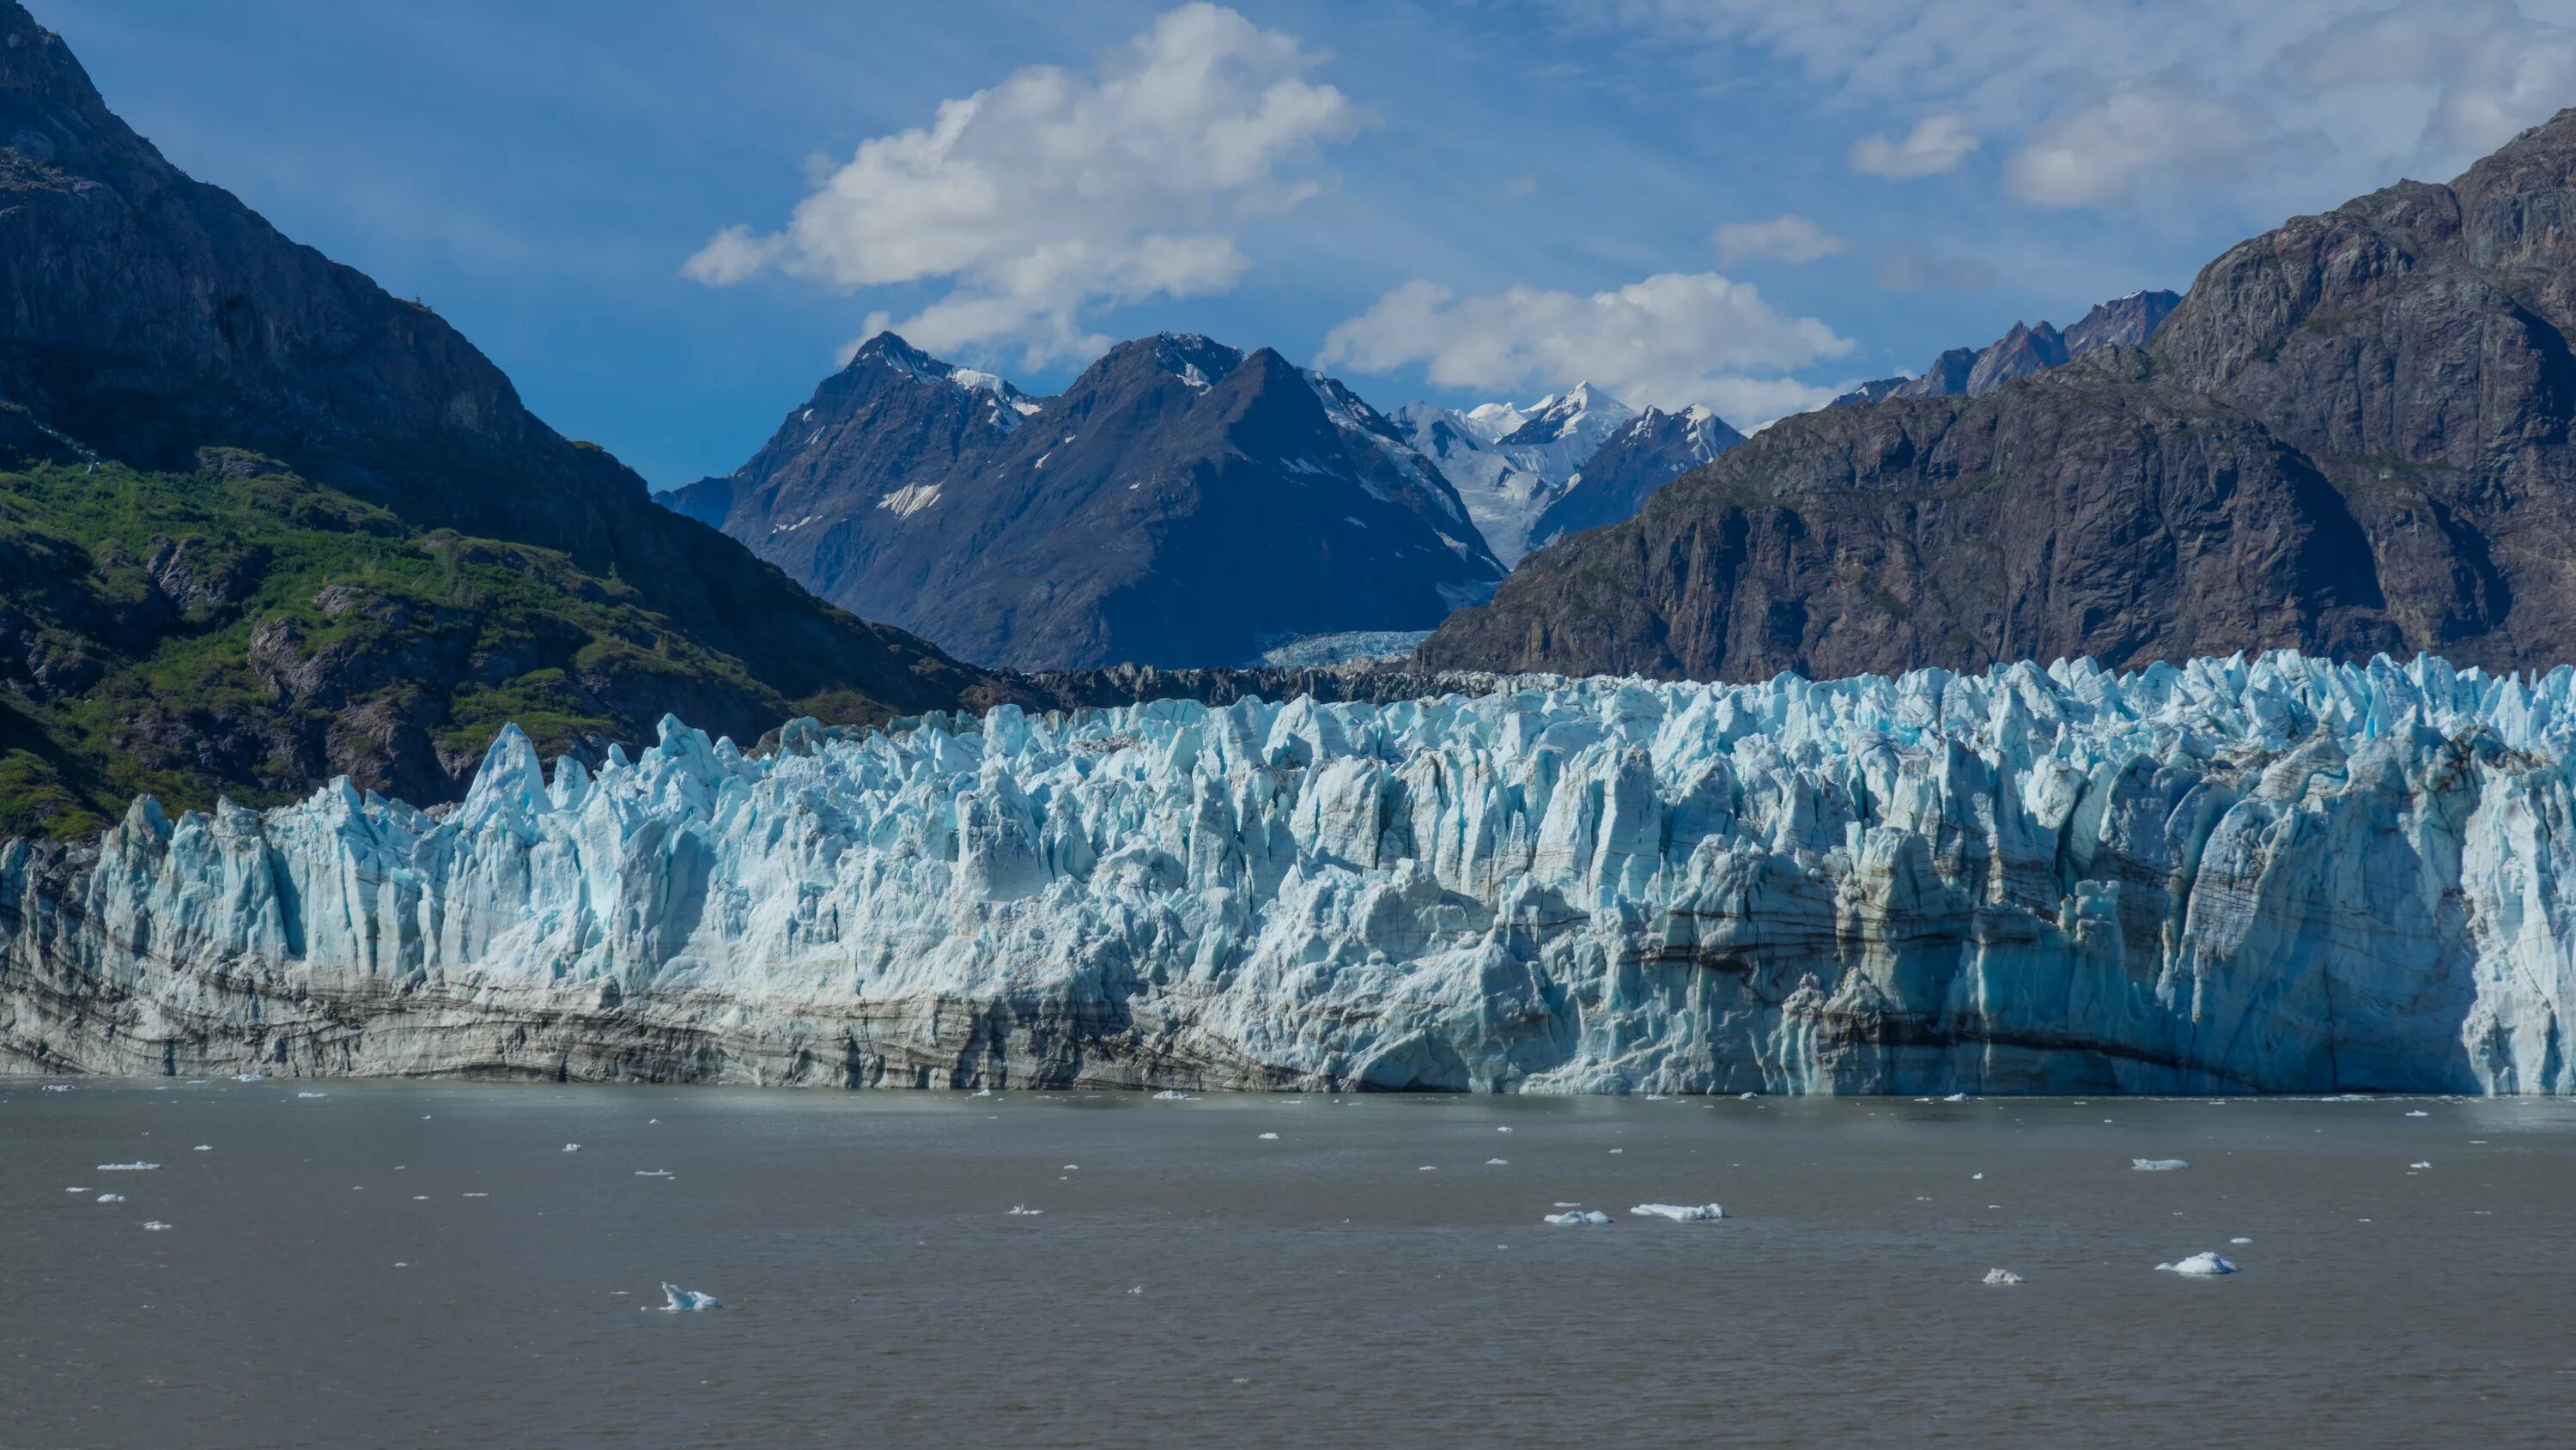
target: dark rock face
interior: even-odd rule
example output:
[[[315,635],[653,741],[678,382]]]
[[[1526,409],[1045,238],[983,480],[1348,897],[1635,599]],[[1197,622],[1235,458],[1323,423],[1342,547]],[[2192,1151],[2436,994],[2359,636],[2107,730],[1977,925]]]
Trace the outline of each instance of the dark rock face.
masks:
[[[2165,290],[2138,291],[2116,300],[2098,304],[2065,332],[2064,338],[2069,356],[2080,356],[2100,346],[2113,345],[2147,348],[2161,324],[2181,301],[2180,294]]]
[[[1983,396],[2009,381],[2043,369],[2060,366],[2070,359],[2064,339],[2044,320],[2035,329],[2018,323],[2002,338],[1979,355],[1961,390],[1970,396]]]
[[[284,606],[251,588],[268,567],[251,555],[281,529],[354,527],[411,543],[442,530],[489,543],[552,588],[611,599],[642,664],[601,667],[599,651],[512,652],[466,641],[454,657],[405,659],[427,673],[404,703],[354,699],[327,749],[260,712],[284,707],[227,699],[219,712],[175,710],[156,719],[150,742],[190,792],[212,784],[260,792],[268,779],[338,767],[437,796],[457,782],[370,754],[371,707],[408,716],[413,731],[449,724],[455,691],[475,676],[509,678],[513,661],[589,674],[566,707],[623,738],[647,738],[662,708],[650,672],[715,729],[754,737],[797,701],[832,695],[857,709],[906,710],[949,703],[992,683],[915,639],[828,607],[721,535],[652,504],[640,480],[599,448],[565,440],[525,410],[506,377],[427,307],[391,298],[362,275],[284,237],[228,193],[185,176],[110,112],[64,44],[12,0],[0,0],[0,416],[0,467],[87,469],[163,493],[179,478],[257,501],[199,539],[133,540],[135,583],[120,583],[119,564],[0,580],[0,606],[31,623],[19,635],[50,664],[18,681],[71,680],[70,657],[142,666],[182,634],[213,651],[211,669],[247,669],[258,614]],[[15,523],[96,550],[111,522],[83,516],[76,488],[22,489]],[[28,757],[81,756],[50,718],[25,717]],[[110,620],[78,600],[120,600]],[[130,605],[144,579],[157,606]],[[299,601],[315,594],[296,560]]]
[[[1898,383],[1889,395],[1902,398],[1957,395],[1965,393],[1980,356],[1979,349],[1953,348],[1941,353],[1921,376]]]
[[[1533,541],[1542,545],[1559,536],[1621,522],[1633,516],[1652,494],[1677,477],[1745,441],[1743,435],[1711,411],[1696,407],[1673,414],[1651,407],[1613,434],[1582,467],[1566,494],[1543,512],[1532,530]]]
[[[2576,112],[2562,112],[2444,186],[2407,182],[2240,244],[2207,266],[2143,353],[2111,343],[1977,399],[1902,401],[1795,417],[1659,493],[1630,525],[1567,540],[1523,565],[1489,608],[1463,611],[1426,642],[1416,661],[1438,668],[1613,670],[1745,679],[1785,668],[1823,674],[2087,653],[2119,668],[2197,654],[2285,646],[2344,656],[2429,650],[2492,669],[2548,669],[2576,650],[2576,454],[2568,434],[2576,413],[2576,244],[2561,218],[2576,214]]]
[[[966,658],[1026,669],[1081,668],[1127,661],[1160,666],[1226,665],[1252,657],[1265,640],[1304,633],[1431,626],[1459,601],[1480,597],[1503,574],[1447,481],[1382,417],[1332,379],[1302,373],[1269,348],[1246,354],[1201,337],[1165,336],[1121,344],[1055,398],[1029,399],[984,375],[961,373],[888,336],[873,340],[735,476],[699,485],[668,502],[707,518],[723,503],[724,529],[842,605],[913,628]]]

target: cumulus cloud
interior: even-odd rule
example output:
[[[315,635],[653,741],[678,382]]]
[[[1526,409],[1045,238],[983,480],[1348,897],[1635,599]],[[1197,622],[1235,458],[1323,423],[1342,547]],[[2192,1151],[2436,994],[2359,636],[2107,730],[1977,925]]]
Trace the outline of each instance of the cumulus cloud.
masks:
[[[1849,151],[1849,164],[1857,171],[1900,181],[1953,171],[1979,143],[1959,114],[1944,112],[1922,118],[1902,139],[1892,141],[1883,134],[1871,134],[1856,141]]]
[[[1949,256],[1901,245],[1887,249],[1879,256],[1874,276],[1880,286],[1893,290],[1976,291],[1991,287],[1997,279],[1996,269],[1983,259],[1967,256]]]
[[[2073,0],[1708,0],[1544,0],[1577,20],[1702,47],[1709,64],[1731,71],[1754,67],[1800,71],[1831,100],[1865,115],[1950,116],[2004,157],[2003,182],[2011,194],[2039,205],[2117,208],[2195,197],[2261,224],[2380,186],[2402,175],[2441,180],[2576,97],[2576,7],[2559,0],[2167,0],[2152,5]],[[1942,158],[1938,146],[1911,147],[1912,135],[1865,137],[1850,157],[1855,168],[1893,176]]]
[[[1397,288],[1329,334],[1317,363],[1379,374],[1420,362],[1436,387],[1484,390],[1553,389],[1588,380],[1632,405],[1677,408],[1702,403],[1745,427],[1826,402],[1834,390],[1798,382],[1787,373],[1820,360],[1845,356],[1853,346],[1818,319],[1783,315],[1750,286],[1714,273],[1665,273],[1609,291],[1586,294],[1518,286],[1492,295],[1459,298],[1448,288],[1420,279]]]
[[[1795,214],[1785,214],[1767,221],[1721,224],[1712,232],[1711,243],[1723,261],[1731,264],[1743,259],[1768,258],[1800,266],[1846,250],[1846,243],[1809,218]]]
[[[765,234],[739,224],[720,231],[684,264],[683,274],[712,286],[734,285],[770,268],[844,289],[944,281],[950,290],[911,317],[891,323],[915,344],[936,350],[1010,342],[1024,346],[1031,366],[1106,346],[1080,324],[1086,309],[1151,298],[1197,296],[1230,288],[1250,263],[1235,241],[1242,223],[1295,206],[1320,188],[1310,169],[1324,145],[1354,135],[1366,118],[1341,91],[1309,79],[1317,60],[1286,33],[1261,29],[1231,9],[1195,2],[1170,11],[1090,74],[1047,65],[1018,71],[989,89],[941,104],[931,125],[871,139],[797,205],[783,230]]]

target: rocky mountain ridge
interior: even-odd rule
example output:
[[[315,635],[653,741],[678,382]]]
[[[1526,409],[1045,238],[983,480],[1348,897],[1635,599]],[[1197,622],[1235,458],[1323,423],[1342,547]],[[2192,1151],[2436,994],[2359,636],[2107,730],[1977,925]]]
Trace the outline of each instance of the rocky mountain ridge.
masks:
[[[1116,346],[1055,397],[1033,399],[928,358],[889,334],[871,340],[737,473],[664,496],[669,505],[720,526],[840,605],[917,630],[964,657],[1016,669],[1233,664],[1288,636],[1348,630],[1430,628],[1456,604],[1483,598],[1503,573],[1454,490],[1389,421],[1332,378],[1298,370],[1270,348],[1243,352],[1200,336],[1161,335]]]
[[[2576,631],[2576,584],[2562,564],[2576,553],[2576,246],[2559,219],[2576,213],[2576,112],[2561,112],[2443,185],[2407,181],[2241,243],[2206,266],[2142,351],[2115,341],[1977,396],[1903,397],[1790,418],[1660,492],[1627,524],[1571,538],[1523,563],[1490,606],[1453,615],[1415,656],[1425,667],[1629,672],[1735,679],[2087,656],[2115,666],[2284,646],[2344,658],[2431,651],[2494,670],[2548,670],[2568,661]]]

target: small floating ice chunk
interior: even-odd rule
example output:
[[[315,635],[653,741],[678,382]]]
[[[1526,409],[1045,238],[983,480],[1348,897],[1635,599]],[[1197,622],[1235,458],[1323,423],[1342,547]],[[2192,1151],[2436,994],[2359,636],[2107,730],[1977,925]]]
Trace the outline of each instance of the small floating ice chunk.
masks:
[[[490,1196],[488,1192],[465,1192],[461,1196],[467,1198],[486,1198]]]
[[[1545,1215],[1543,1221],[1552,1225],[1606,1225],[1613,1221],[1608,1214],[1598,1211],[1570,1211]]]
[[[1079,1165],[1069,1163],[1062,1166],[1061,1171],[1068,1172],[1079,1170]]]
[[[1624,1154],[1624,1149],[1620,1148],[1613,1148],[1606,1151],[1613,1155]]]
[[[1497,1126],[1496,1131],[1500,1133],[1509,1133],[1515,1130],[1509,1126]]]
[[[1740,1092],[1738,1096],[1740,1100],[1752,1100],[1759,1097],[1758,1093],[1750,1091]]]
[[[648,1309],[648,1312],[668,1312],[701,1311],[722,1308],[721,1303],[716,1297],[702,1292],[683,1289],[667,1281],[660,1285],[666,1297],[666,1304],[657,1311]]]
[[[193,1146],[192,1151],[196,1151],[200,1152],[211,1151],[211,1145],[206,1145],[202,1144]]]
[[[150,1171],[158,1168],[160,1164],[144,1161],[117,1163],[105,1163],[96,1165],[96,1171]]]
[[[2157,1264],[2156,1270],[2196,1277],[2208,1277],[2232,1274],[2238,1271],[2237,1266],[2230,1261],[2210,1251],[2202,1251],[2176,1262]]]
[[[41,1086],[41,1091],[51,1093],[66,1093],[72,1090],[69,1085],[55,1084],[45,1084]]]
[[[96,1202],[103,1203],[119,1203],[125,1201],[124,1195],[110,1192],[101,1194],[97,1197]]]
[[[1259,1140],[1274,1141],[1278,1139],[1279,1135],[1275,1132],[1265,1132],[1258,1135]]]
[[[2419,1109],[2407,1112],[2405,1116],[2412,1118],[2420,1118],[2429,1116],[2428,1112]]]
[[[2420,1170],[2429,1169],[2433,1165],[2428,1161],[2420,1161],[2409,1164],[2410,1169]]]
[[[1007,1211],[1008,1216],[1042,1216],[1045,1210],[1030,1208],[1024,1205],[1016,1205]]]
[[[174,1225],[158,1220],[153,1220],[141,1225],[146,1231],[164,1231],[170,1229]]]
[[[1986,1176],[1982,1171],[1971,1174],[1972,1180],[1981,1180]]]
[[[673,1176],[669,1170],[635,1170],[635,1176],[654,1178],[668,1178]]]
[[[1962,1103],[1970,1101],[1970,1095],[1963,1092],[1955,1092],[1944,1097],[1942,1101],[1950,1103]]]
[[[324,1092],[301,1091],[296,1095],[299,1100],[304,1099],[320,1099],[325,1098],[329,1095]]]
[[[71,1193],[87,1193],[91,1191],[90,1187],[82,1186],[68,1186],[65,1191]]]
[[[1500,1157],[1486,1159],[1486,1166],[1508,1166],[1508,1160]]]
[[[981,1087],[976,1092],[970,1095],[975,1098],[990,1098],[995,1096],[994,1090],[989,1087]]]
[[[1721,1205],[1714,1203],[1699,1205],[1680,1205],[1660,1203],[1649,1203],[1632,1206],[1631,1215],[1663,1218],[1678,1222],[1702,1222],[1722,1219],[1726,1216]]]
[[[569,1142],[563,1145],[562,1152],[569,1153],[581,1151],[582,1144]]]
[[[1154,1100],[1171,1101],[1191,1101],[1196,1100],[1192,1095],[1173,1089],[1160,1090],[1153,1095]]]
[[[2241,1236],[2230,1239],[2231,1245],[2243,1245],[2250,1244],[2255,1241],[2250,1237]]]
[[[240,1082],[256,1082],[262,1080],[262,1075],[257,1073],[242,1073],[234,1075],[233,1080]]]
[[[2138,1158],[2133,1160],[2132,1166],[2134,1171],[2172,1171],[2186,1169],[2190,1166],[2185,1159],[2156,1159]]]
[[[1981,1281],[1984,1285],[1995,1286],[2017,1285],[2024,1282],[2023,1276],[2003,1268],[1991,1268]]]

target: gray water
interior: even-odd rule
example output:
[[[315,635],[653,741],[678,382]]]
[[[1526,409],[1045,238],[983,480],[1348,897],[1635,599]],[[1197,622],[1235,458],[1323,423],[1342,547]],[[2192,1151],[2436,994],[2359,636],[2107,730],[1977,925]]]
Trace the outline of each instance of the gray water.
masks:
[[[2576,1396],[2576,1345],[2565,1330],[2576,1268],[2576,1105],[2551,1101],[1803,1100],[1041,1096],[310,1082],[88,1083],[54,1094],[22,1079],[0,1091],[0,1445],[1497,1445],[1906,1443],[2567,1444]],[[2153,1266],[2209,1248],[2241,1265],[2234,1277],[2188,1281]],[[646,1313],[665,1278],[724,1300],[706,1314]],[[1724,1203],[1724,1222],[1685,1225],[1631,1215],[1648,1202]],[[1603,1228],[1541,1224],[1561,1201],[1612,1213]],[[2186,1171],[2135,1172],[2136,1157],[2188,1159]],[[1995,1266],[2026,1276],[2012,1288],[1979,1282]]]

